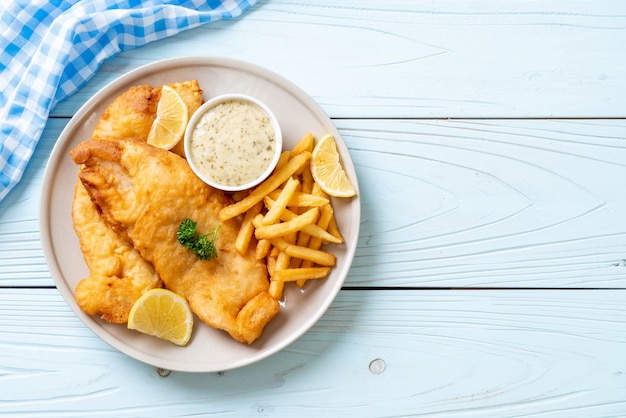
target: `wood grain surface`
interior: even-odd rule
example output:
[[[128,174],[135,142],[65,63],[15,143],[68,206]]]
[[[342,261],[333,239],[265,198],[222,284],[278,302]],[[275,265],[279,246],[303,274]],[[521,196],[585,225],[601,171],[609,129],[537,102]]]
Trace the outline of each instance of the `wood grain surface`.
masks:
[[[626,360],[625,297],[624,292],[581,290],[570,291],[498,290],[434,290],[342,291],[328,312],[311,331],[283,351],[257,364],[221,373],[192,374],[158,371],[116,352],[88,331],[54,290],[0,290],[0,332],[3,357],[0,382],[5,389],[0,396],[1,414],[49,417],[57,416],[132,417],[230,415],[235,416],[417,416],[436,417],[497,416],[620,416],[626,406]]]
[[[504,2],[491,0],[397,1],[316,0],[304,2],[274,0],[262,2],[237,21],[221,21],[179,34],[161,43],[154,43],[123,53],[103,65],[102,70],[71,100],[58,106],[55,115],[72,116],[79,105],[110,81],[141,64],[170,57],[193,55],[215,55],[244,59],[278,72],[305,90],[333,117],[349,118],[408,117],[537,117],[623,117],[626,106],[626,33],[626,3],[618,0]]]
[[[358,250],[346,286],[401,287],[626,288],[626,215],[626,192],[620,184],[626,177],[626,120],[428,120],[342,119],[334,121],[348,146],[358,174],[362,201],[362,219]],[[0,204],[0,215],[12,221],[0,224],[0,259],[5,267],[0,270],[0,284],[10,286],[53,286],[46,266],[38,233],[39,193],[47,156],[67,120],[56,118],[51,120],[19,189]]]

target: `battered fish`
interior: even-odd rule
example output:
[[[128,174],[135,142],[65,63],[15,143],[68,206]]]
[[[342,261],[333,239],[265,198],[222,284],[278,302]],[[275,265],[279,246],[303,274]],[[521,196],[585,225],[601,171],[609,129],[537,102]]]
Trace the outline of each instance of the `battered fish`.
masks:
[[[126,323],[133,304],[145,291],[162,286],[162,282],[151,264],[142,259],[130,243],[120,238],[100,217],[86,190],[81,183],[77,181],[72,209],[72,213],[75,229],[80,238],[80,247],[91,275],[80,281],[75,289],[75,298],[80,308],[89,315],[97,315],[110,323]]]
[[[79,177],[104,220],[113,230],[129,239],[142,258],[152,263],[167,288],[185,297],[194,313],[209,326],[227,331],[237,341],[251,343],[261,335],[264,328],[279,311],[279,303],[267,292],[269,285],[266,266],[256,258],[252,247],[244,257],[233,247],[241,222],[235,218],[221,223],[218,215],[220,210],[232,202],[227,195],[210,187],[197,178],[184,159],[170,152],[155,148],[140,141],[124,139],[120,140],[90,140],[79,145],[70,153],[75,162],[82,165]],[[219,254],[216,259],[202,260],[178,242],[176,236],[180,224],[186,217],[196,221],[199,233],[207,233],[220,226],[215,242]]]
[[[146,140],[152,124],[156,116],[156,111],[161,95],[162,86],[153,87],[147,84],[132,87],[118,97],[105,109],[92,134],[92,139],[106,139],[137,138]],[[203,103],[202,92],[196,79],[186,81],[167,84],[179,94],[188,107],[188,113],[190,117]],[[179,142],[171,151],[184,157],[184,149],[183,140]]]
[[[90,276],[80,281],[75,290],[75,297],[78,305],[85,312],[91,315],[97,315],[110,323],[126,323],[132,305],[147,290],[157,287],[162,287],[162,283],[151,264],[143,259],[128,240],[112,230],[101,218],[81,182],[77,180],[72,208],[73,223],[85,261],[90,271]],[[114,100],[103,113],[94,130],[92,138],[106,139],[137,138],[145,141],[156,116],[156,110],[161,94],[161,86],[140,85],[132,87]],[[202,103],[202,92],[196,80],[168,84],[183,98],[188,107],[190,116]],[[182,141],[172,150],[184,156]]]

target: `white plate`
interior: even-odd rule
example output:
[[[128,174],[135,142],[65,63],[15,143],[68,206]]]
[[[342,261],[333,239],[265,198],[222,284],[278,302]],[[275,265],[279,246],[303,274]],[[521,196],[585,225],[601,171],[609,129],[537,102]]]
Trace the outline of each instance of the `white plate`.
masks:
[[[196,372],[210,372],[227,370],[254,363],[283,349],[310,329],[324,313],[337,295],[348,273],[356,250],[360,223],[360,201],[358,197],[351,199],[337,199],[333,201],[338,224],[346,243],[326,247],[337,256],[337,263],[330,276],[323,280],[309,282],[302,292],[294,286],[286,286],[285,300],[280,312],[265,329],[262,337],[250,345],[239,344],[224,332],[210,328],[197,319],[191,342],[185,347],[178,347],[170,343],[126,329],[125,325],[114,325],[83,313],[75,302],[73,291],[79,280],[89,275],[72,225],[71,206],[78,168],[69,156],[69,151],[82,141],[89,138],[101,114],[111,101],[132,86],[147,83],[153,86],[196,78],[204,92],[204,99],[227,93],[242,93],[257,97],[275,112],[284,133],[284,147],[290,149],[306,132],[311,132],[318,138],[328,131],[335,136],[344,167],[358,191],[356,174],[347,147],[330,119],[310,97],[295,85],[274,73],[254,65],[237,60],[213,57],[190,57],[165,60],[144,66],[122,76],[102,89],[81,108],[66,126],[53,150],[44,175],[40,213],[42,243],[48,266],[59,291],[80,319],[103,340],[120,351],[142,362],[169,370]]]

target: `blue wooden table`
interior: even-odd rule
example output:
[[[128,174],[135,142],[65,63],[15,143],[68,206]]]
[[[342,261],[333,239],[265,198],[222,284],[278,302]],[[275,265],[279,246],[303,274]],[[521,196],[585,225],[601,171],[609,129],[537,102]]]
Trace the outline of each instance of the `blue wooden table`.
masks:
[[[626,416],[626,3],[616,0],[498,2],[494,1],[274,1],[262,1],[238,20],[215,22],[119,55],[107,61],[95,77],[70,98],[56,106],[22,181],[0,204],[0,415],[15,416],[292,416],[599,417]],[[362,213],[360,237],[353,266],[334,304],[312,329],[286,349],[258,363],[221,373],[182,373],[156,369],[112,349],[82,323],[59,294],[44,259],[39,232],[39,208],[43,173],[53,145],[73,114],[103,86],[130,70],[161,59],[193,55],[223,56],[244,60],[267,68],[292,81],[310,95],[332,119],[347,144],[359,178]]]

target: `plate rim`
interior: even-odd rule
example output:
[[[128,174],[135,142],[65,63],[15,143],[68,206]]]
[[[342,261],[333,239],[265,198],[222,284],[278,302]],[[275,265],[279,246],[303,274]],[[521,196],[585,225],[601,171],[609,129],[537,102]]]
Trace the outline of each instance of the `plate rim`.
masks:
[[[235,58],[208,55],[169,58],[148,63],[131,70],[119,76],[100,89],[82,105],[71,118],[56,140],[45,167],[40,198],[39,213],[39,225],[44,256],[53,281],[62,297],[87,328],[91,330],[101,340],[118,351],[140,362],[165,369],[186,372],[212,372],[230,370],[252,364],[276,354],[306,334],[326,313],[341,289],[349,273],[355,256],[360,230],[361,207],[358,181],[351,156],[345,143],[331,119],[314,99],[298,86],[279,74],[259,65]],[[186,366],[187,364],[161,358],[137,349],[111,333],[107,333],[108,339],[101,336],[97,330],[96,319],[85,313],[67,299],[75,296],[61,269],[56,255],[50,225],[50,204],[54,191],[52,187],[56,172],[62,164],[63,153],[71,139],[70,135],[107,93],[120,88],[131,81],[145,79],[156,72],[169,70],[182,64],[184,67],[205,66],[224,67],[251,73],[281,87],[306,106],[307,110],[317,119],[328,123],[327,129],[336,137],[341,154],[347,154],[354,174],[353,183],[358,195],[352,203],[351,221],[354,234],[353,245],[347,246],[344,253],[345,271],[330,289],[326,297],[315,312],[298,326],[298,331],[275,344],[269,349],[260,351],[242,360],[236,361],[229,367],[213,367],[195,368]]]

